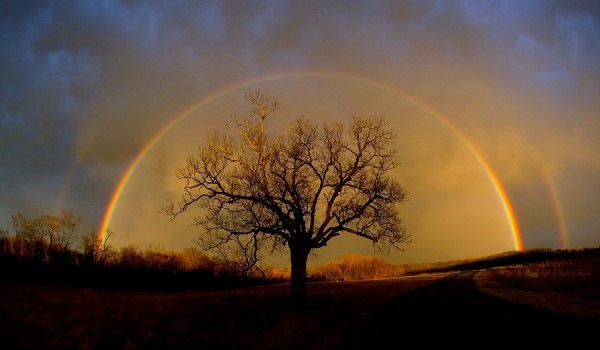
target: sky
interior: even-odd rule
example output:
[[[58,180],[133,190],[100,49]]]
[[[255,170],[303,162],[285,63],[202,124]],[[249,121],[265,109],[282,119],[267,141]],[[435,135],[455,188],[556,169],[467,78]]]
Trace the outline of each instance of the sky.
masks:
[[[0,227],[11,231],[11,216],[19,211],[30,218],[69,210],[82,218],[79,235],[107,228],[114,232],[114,246],[132,245],[177,251],[192,246],[202,232],[191,226],[193,213],[171,220],[157,212],[163,203],[180,198],[182,185],[173,175],[211,132],[226,132],[224,125],[233,113],[244,114],[249,109],[242,96],[253,88],[281,102],[281,108],[268,126],[273,133],[281,132],[292,118],[302,115],[311,120],[349,122],[353,116],[381,115],[398,134],[397,147],[401,165],[392,175],[410,191],[410,200],[402,204],[399,211],[412,240],[402,251],[380,256],[391,263],[421,263],[473,258],[520,249],[597,247],[600,243],[600,1],[585,1],[73,1],[0,1]],[[374,254],[370,241],[340,236],[310,258],[309,265],[330,261],[342,254]],[[286,255],[272,258],[274,264],[286,264]]]

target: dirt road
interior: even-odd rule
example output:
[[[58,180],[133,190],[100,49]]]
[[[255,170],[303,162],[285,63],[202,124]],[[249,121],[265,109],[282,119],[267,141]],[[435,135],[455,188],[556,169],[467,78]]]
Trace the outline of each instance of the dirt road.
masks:
[[[368,349],[422,349],[512,349],[553,348],[577,349],[596,348],[599,342],[600,319],[582,317],[545,311],[540,309],[510,303],[487,295],[478,290],[473,280],[474,272],[466,271],[445,277],[404,294],[368,314],[361,320],[337,335],[338,339],[329,341],[326,347],[341,349],[357,348]]]

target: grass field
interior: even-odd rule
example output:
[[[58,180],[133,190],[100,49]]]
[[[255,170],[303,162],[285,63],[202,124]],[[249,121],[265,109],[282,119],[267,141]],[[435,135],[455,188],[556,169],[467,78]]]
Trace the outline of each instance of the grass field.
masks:
[[[600,256],[585,256],[584,257],[536,262],[483,270],[478,275],[476,280],[480,289],[492,295],[517,303],[526,304],[558,312],[572,313],[600,318]]]
[[[334,282],[310,282],[309,297],[302,301],[289,300],[289,283],[280,283],[265,286],[218,290],[186,290],[163,292],[110,290],[36,284],[0,284],[0,348],[5,349],[278,349],[327,348],[327,344],[373,310],[397,296],[453,273],[453,271],[375,280]],[[560,312],[578,313],[600,318],[600,257],[589,256],[580,258],[542,261],[479,270],[475,280],[482,291],[516,303],[524,303]]]
[[[0,285],[0,348],[105,349],[226,348],[263,349],[302,348],[306,341],[317,342],[319,338],[335,332],[343,324],[399,293],[413,289],[446,274],[434,274],[412,277],[372,281],[340,282],[315,282],[310,284],[311,296],[301,303],[288,299],[289,285],[285,283],[265,287],[212,291],[148,292],[116,291],[67,287],[30,285]]]

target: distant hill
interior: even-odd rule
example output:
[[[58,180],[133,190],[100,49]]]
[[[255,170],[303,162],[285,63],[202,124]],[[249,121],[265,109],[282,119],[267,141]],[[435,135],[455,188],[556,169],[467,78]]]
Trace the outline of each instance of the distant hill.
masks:
[[[583,257],[600,256],[600,247],[591,247],[589,248],[567,249],[558,249],[540,248],[517,251],[511,251],[484,257],[473,259],[460,260],[444,262],[421,264],[407,264],[401,265],[404,269],[406,274],[412,274],[466,270],[481,269],[519,264],[524,264],[552,260],[569,259]]]
[[[377,257],[349,254],[340,256],[336,261],[326,263],[309,271],[309,279],[314,280],[341,281],[346,280],[363,280],[416,275],[420,274],[480,269],[531,263],[544,261],[594,256],[600,256],[600,247],[594,248],[566,249],[531,249],[520,251],[510,251],[494,255],[470,259],[431,263],[409,264],[390,264]]]

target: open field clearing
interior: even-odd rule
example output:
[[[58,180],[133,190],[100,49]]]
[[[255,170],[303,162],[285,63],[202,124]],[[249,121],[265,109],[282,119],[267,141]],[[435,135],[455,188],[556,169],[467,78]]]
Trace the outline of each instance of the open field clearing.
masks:
[[[0,285],[0,344],[2,348],[107,349],[126,348],[263,348],[298,347],[306,341],[317,338],[338,327],[340,320],[347,320],[378,306],[398,295],[417,288],[446,274],[437,274],[415,277],[357,282],[315,282],[310,285],[310,297],[301,304],[289,301],[289,285],[285,283],[264,287],[226,290],[222,291],[134,292],[33,285]]]
[[[482,270],[476,275],[475,279],[479,288],[486,293],[516,303],[529,305],[553,311],[600,318],[600,258],[596,256],[582,258],[524,264],[506,267]]]
[[[36,285],[0,285],[0,344],[2,348],[87,349],[172,349],[177,348],[212,349],[223,348],[276,349],[393,348],[389,341],[405,342],[416,337],[425,345],[443,345],[447,348],[475,348],[487,339],[497,338],[498,344],[514,340],[500,338],[504,332],[520,335],[523,345],[576,344],[585,341],[585,334],[594,334],[590,329],[600,326],[600,318],[571,316],[563,313],[551,313],[540,309],[520,306],[489,295],[494,287],[501,291],[503,299],[515,299],[521,290],[492,283],[491,271],[427,274],[418,276],[365,281],[323,282],[310,282],[309,297],[300,303],[288,299],[289,285],[285,283],[259,287],[216,291],[194,290],[175,292],[133,292]],[[561,338],[555,340],[547,337],[560,329]],[[487,288],[482,294],[477,286]]]

